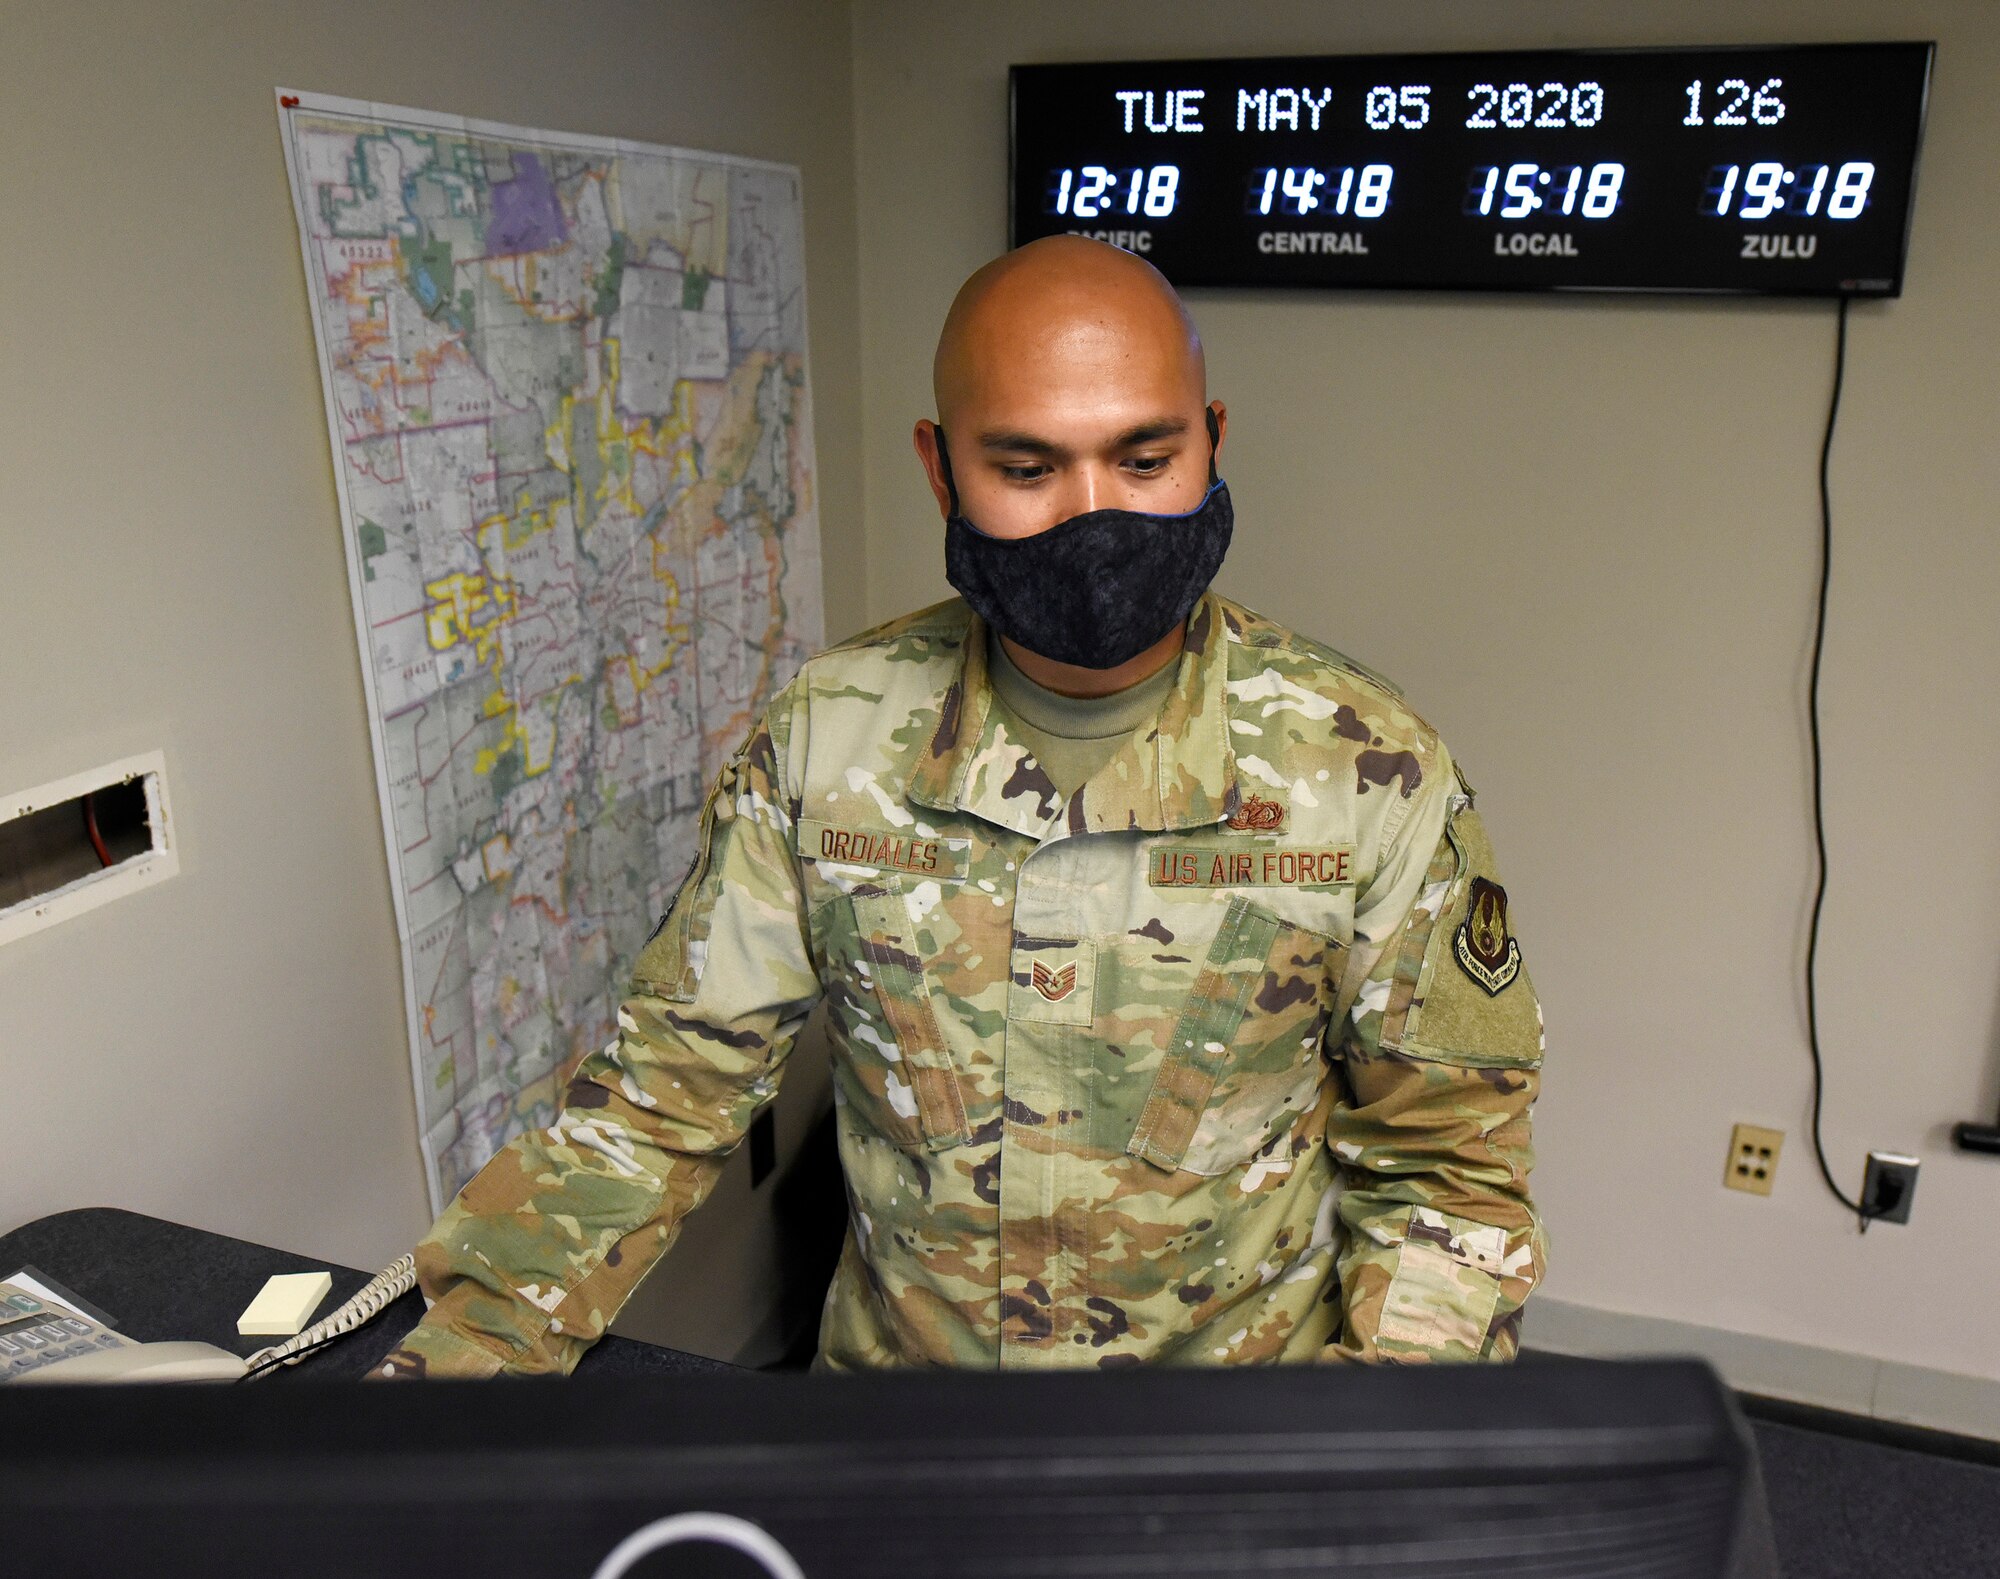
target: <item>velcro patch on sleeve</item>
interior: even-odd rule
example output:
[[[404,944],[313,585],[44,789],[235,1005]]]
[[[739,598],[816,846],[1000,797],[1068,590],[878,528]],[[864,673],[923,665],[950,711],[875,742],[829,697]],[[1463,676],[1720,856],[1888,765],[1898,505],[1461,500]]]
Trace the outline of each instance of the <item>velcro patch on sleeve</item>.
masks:
[[[1506,892],[1496,880],[1492,850],[1478,813],[1467,803],[1453,812],[1445,834],[1458,856],[1457,871],[1430,931],[1408,1016],[1397,1043],[1404,1052],[1445,1062],[1482,1066],[1533,1067],[1540,1063],[1543,1049],[1542,1017],[1519,941],[1513,933]]]

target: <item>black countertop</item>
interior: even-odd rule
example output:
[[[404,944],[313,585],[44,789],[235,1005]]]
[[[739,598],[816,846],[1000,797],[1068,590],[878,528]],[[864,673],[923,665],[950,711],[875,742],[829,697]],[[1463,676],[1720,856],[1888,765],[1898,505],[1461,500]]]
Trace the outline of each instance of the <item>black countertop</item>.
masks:
[[[58,1212],[0,1236],[0,1280],[30,1266],[99,1308],[117,1330],[140,1342],[197,1339],[246,1356],[283,1339],[239,1336],[235,1321],[270,1275],[328,1270],[334,1284],[313,1319],[329,1316],[367,1283],[373,1274],[117,1208],[99,1207]],[[376,1366],[423,1315],[422,1297],[413,1290],[389,1305],[375,1320],[270,1379],[356,1380]],[[591,1348],[579,1363],[576,1374],[595,1377],[700,1372],[736,1372],[738,1368],[700,1356],[609,1335]]]

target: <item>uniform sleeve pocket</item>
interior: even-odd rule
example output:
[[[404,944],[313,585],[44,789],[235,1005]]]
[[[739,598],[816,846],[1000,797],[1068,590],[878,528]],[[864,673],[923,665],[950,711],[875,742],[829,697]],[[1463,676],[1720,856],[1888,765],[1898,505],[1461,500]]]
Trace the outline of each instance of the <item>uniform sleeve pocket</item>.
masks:
[[[1475,1360],[1482,1355],[1499,1296],[1499,1270],[1505,1250],[1504,1230],[1418,1207],[1398,1254],[1377,1329],[1377,1346],[1385,1359]]]
[[[1283,921],[1239,896],[1232,899],[1183,1009],[1126,1151],[1163,1168],[1216,1176],[1246,1162],[1313,1102],[1324,1074],[1319,1045],[1329,1008],[1333,967],[1341,945]]]

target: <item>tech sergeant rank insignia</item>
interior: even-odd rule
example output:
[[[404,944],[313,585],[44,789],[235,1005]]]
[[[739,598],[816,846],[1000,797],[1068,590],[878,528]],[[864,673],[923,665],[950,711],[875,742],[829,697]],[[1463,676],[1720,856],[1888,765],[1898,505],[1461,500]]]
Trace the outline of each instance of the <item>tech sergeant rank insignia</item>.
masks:
[[[1469,890],[1466,917],[1454,936],[1455,955],[1462,969],[1490,995],[1497,995],[1516,979],[1521,969],[1520,946],[1507,930],[1505,889],[1483,877],[1475,877]]]
[[[1051,1002],[1058,1002],[1067,997],[1075,989],[1077,978],[1077,967],[1073,962],[1053,972],[1043,962],[1037,961],[1032,964],[1031,983],[1035,990]]]

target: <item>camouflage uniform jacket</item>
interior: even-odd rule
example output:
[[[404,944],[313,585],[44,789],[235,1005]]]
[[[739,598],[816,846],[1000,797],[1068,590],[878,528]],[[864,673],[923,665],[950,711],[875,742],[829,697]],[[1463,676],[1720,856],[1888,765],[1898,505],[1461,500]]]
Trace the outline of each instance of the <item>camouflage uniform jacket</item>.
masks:
[[[555,1124],[514,1139],[465,1188],[417,1251],[431,1312],[384,1369],[437,1375],[568,1369],[666,1249],[764,1103],[806,1014],[826,996],[851,1226],[822,1322],[821,1363],[836,1368],[937,1364],[1025,1369],[1117,1364],[1506,1358],[1542,1262],[1542,1235],[1527,1187],[1542,1024],[1469,789],[1437,735],[1383,683],[1341,657],[1211,593],[1196,607],[1168,701],[1066,804],[991,706],[981,622],[954,599],[819,654],[774,699],[710,795],[697,862],[637,964],[618,1039],[583,1063]]]

